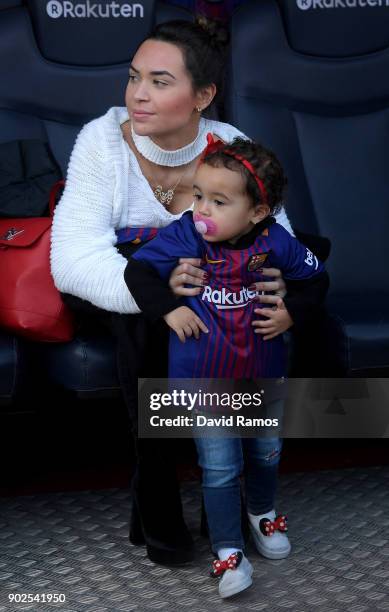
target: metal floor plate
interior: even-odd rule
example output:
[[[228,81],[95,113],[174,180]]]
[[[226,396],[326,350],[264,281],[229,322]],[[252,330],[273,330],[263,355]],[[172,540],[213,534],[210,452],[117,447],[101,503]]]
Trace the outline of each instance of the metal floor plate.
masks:
[[[197,558],[193,564],[179,569],[172,569],[155,565],[147,559],[144,547],[133,547],[127,540],[130,493],[126,490],[91,491],[40,495],[0,500],[0,612],[13,612],[18,610],[76,612],[184,611],[197,612],[213,611],[318,612],[352,612],[389,611],[389,468],[371,468],[286,475],[280,478],[278,509],[288,514],[292,553],[286,560],[270,561],[259,557],[251,544],[247,554],[254,567],[254,585],[247,591],[228,600],[220,601],[217,590],[217,580],[208,576],[211,558],[207,540],[199,536],[200,487],[198,483],[183,483],[183,497],[186,518],[196,540]],[[66,603],[9,603],[9,593],[64,593]]]

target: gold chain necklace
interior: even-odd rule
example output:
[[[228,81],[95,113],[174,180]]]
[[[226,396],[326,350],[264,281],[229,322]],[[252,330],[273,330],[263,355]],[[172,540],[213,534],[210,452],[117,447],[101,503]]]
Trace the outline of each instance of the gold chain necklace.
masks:
[[[162,185],[158,184],[154,190],[154,195],[159,202],[163,205],[167,207],[170,205],[174,197],[175,191],[177,187],[186,173],[188,169],[188,167],[181,175],[175,185],[166,191],[163,191]]]

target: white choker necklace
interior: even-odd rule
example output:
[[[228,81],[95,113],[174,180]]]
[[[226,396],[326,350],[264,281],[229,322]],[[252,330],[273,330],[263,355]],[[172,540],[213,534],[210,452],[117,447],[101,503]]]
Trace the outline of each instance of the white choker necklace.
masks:
[[[176,167],[190,163],[194,159],[201,154],[207,143],[206,138],[207,128],[205,120],[200,119],[199,130],[195,140],[187,145],[179,149],[170,151],[161,148],[148,136],[141,136],[136,134],[131,124],[132,137],[136,148],[141,155],[149,161],[162,166]]]

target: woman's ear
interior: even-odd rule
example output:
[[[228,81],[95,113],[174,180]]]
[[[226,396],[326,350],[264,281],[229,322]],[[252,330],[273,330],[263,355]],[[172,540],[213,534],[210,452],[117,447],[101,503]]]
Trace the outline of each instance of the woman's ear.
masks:
[[[254,208],[253,210],[253,214],[251,220],[252,224],[256,224],[258,223],[267,217],[270,213],[270,207],[266,204],[257,204]]]
[[[200,108],[203,111],[210,105],[214,98],[216,94],[217,88],[216,90],[216,85],[212,83],[198,91],[196,95],[197,101],[196,107]]]

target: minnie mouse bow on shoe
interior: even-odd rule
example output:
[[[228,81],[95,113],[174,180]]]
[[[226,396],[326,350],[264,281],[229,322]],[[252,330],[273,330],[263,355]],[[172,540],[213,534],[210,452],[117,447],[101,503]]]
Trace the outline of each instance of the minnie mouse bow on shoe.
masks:
[[[262,518],[259,523],[259,528],[262,534],[266,536],[271,536],[277,531],[284,532],[288,531],[287,522],[287,515],[278,515],[273,522],[268,518]]]
[[[243,556],[241,552],[237,552],[230,555],[227,560],[220,560],[218,559],[213,561],[211,572],[211,576],[216,577],[221,575],[227,570],[232,569],[236,569],[242,561]]]

